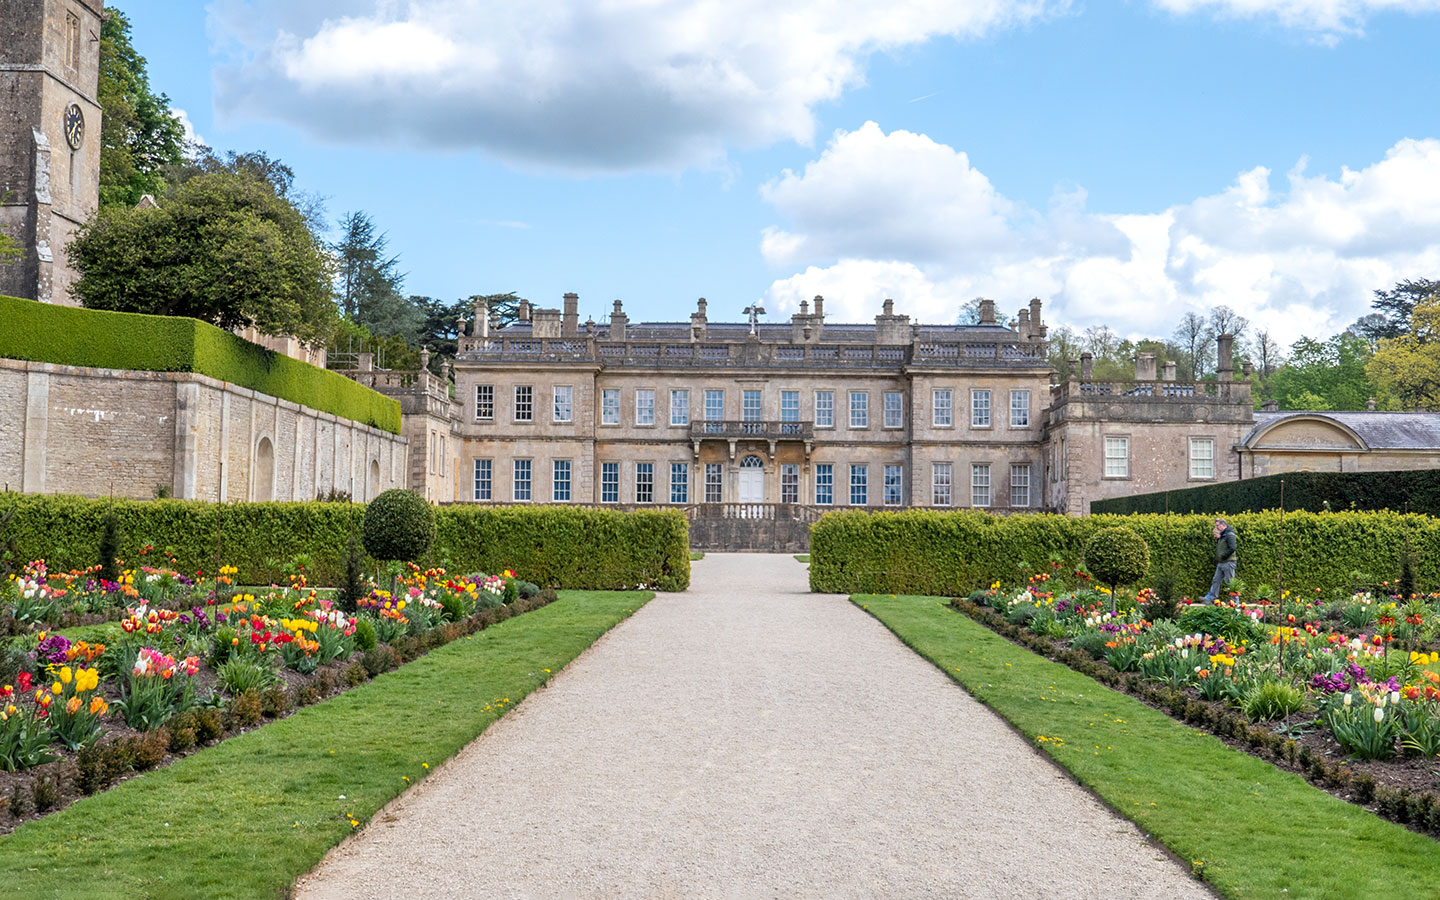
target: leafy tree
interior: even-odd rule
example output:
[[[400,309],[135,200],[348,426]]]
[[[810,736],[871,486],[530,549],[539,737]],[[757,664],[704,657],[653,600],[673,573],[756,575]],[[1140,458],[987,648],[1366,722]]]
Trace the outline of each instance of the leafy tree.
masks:
[[[1292,345],[1288,362],[1277,370],[1267,383],[1270,396],[1284,409],[1351,410],[1364,409],[1368,400],[1376,392],[1366,369],[1371,353],[1369,344],[1363,339],[1344,331],[1324,341],[1303,337]]]
[[[1386,316],[1380,313],[1370,313],[1359,318],[1347,328],[1347,332],[1367,340],[1373,348],[1377,341],[1383,336],[1388,336],[1389,321]]]
[[[334,321],[330,261],[301,214],[265,181],[236,171],[199,174],[174,187],[155,210],[118,206],[104,209],[80,230],[67,249],[73,265],[83,274],[73,290],[87,308],[196,317],[230,330],[251,326],[270,334],[290,334],[310,343],[327,337]]]
[[[1198,380],[1208,367],[1211,344],[1209,324],[1205,317],[1191,311],[1184,314],[1173,335],[1173,339],[1180,351],[1176,358],[1179,380],[1192,382]]]
[[[1255,336],[1252,344],[1255,358],[1256,368],[1262,381],[1268,380],[1278,369],[1284,361],[1284,357],[1279,345],[1267,329],[1261,329]]]
[[[490,321],[492,328],[503,328],[519,320],[519,305],[522,299],[514,291],[501,294],[472,295],[466,299],[470,305],[483,300],[488,304]]]
[[[1367,366],[1367,372],[1384,395],[1395,400],[1404,407],[1440,408],[1440,295],[1417,301],[1409,313],[1409,328],[1398,337],[1382,339]]]
[[[1383,318],[1383,322],[1375,322],[1367,326],[1366,336],[1373,340],[1397,339],[1411,331],[1411,318],[1415,309],[1420,303],[1440,297],[1440,281],[1421,278],[1399,282],[1391,291],[1375,290],[1372,307]]]
[[[985,298],[978,296],[961,305],[956,324],[961,325],[978,325],[980,321],[980,312],[981,304]]]
[[[1058,374],[1060,382],[1066,382],[1072,377],[1078,377],[1078,370],[1072,374],[1071,360],[1078,360],[1081,350],[1079,337],[1071,326],[1063,325],[1048,330],[1048,360],[1050,365]]]
[[[467,300],[458,300],[448,304],[434,298],[421,296],[410,296],[410,302],[424,313],[424,321],[420,330],[420,343],[432,352],[432,365],[438,370],[444,357],[454,358],[458,350],[458,323],[461,318],[469,319],[473,314],[471,302]]]
[[[178,118],[171,112],[167,95],[150,90],[145,59],[137,53],[130,41],[131,23],[121,10],[108,8],[100,29],[98,96],[101,107],[100,206],[134,206],[146,192],[158,197],[165,193],[165,167],[181,163],[185,149],[184,130]]]
[[[1119,343],[1118,335],[1105,324],[1087,327],[1084,333],[1083,349],[1090,351],[1096,359],[1108,359],[1113,357]]]
[[[336,288],[342,313],[348,319],[363,325],[373,334],[379,336],[398,336],[413,344],[419,343],[425,322],[425,308],[402,294],[404,275],[399,269],[399,256],[388,254],[388,236],[377,229],[369,215],[362,211],[347,213],[340,221],[342,236],[333,247],[336,260]]]

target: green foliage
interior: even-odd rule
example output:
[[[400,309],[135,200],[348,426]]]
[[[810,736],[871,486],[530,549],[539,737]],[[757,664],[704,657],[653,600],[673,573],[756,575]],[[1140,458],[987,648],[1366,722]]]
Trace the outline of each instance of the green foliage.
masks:
[[[348,540],[344,574],[336,600],[341,609],[349,614],[355,612],[359,600],[369,595],[372,585],[364,573],[362,555],[353,531]]]
[[[54,572],[94,564],[104,516],[112,507],[122,536],[119,556],[133,564],[145,543],[174,550],[181,571],[210,570],[217,564],[237,565],[236,584],[268,584],[282,574],[266,560],[293,559],[305,553],[314,561],[306,570],[312,585],[339,585],[343,579],[356,505],[318,502],[225,503],[175,500],[105,500],[62,495],[0,493],[0,511],[13,506],[17,512],[0,534],[13,537],[18,560],[45,558]],[[681,511],[626,511],[569,507],[487,507],[457,505],[439,509],[433,560],[446,559],[452,572],[499,572],[511,567],[538,584],[609,590],[644,585],[667,591],[684,590],[689,584],[688,525]],[[372,569],[375,560],[361,555],[362,568]]]
[[[168,96],[151,91],[144,58],[137,53],[130,40],[131,24],[123,11],[112,7],[106,10],[100,30],[98,98],[102,110],[100,120],[101,136],[99,197],[101,206],[133,207],[145,193],[161,197],[165,186],[164,170],[180,161],[184,150],[184,127],[170,110]]]
[[[1131,584],[1148,574],[1150,560],[1149,548],[1145,540],[1128,527],[1114,526],[1097,530],[1087,543],[1084,554],[1085,565],[1100,582],[1113,586]]]
[[[1440,515],[1440,469],[1386,472],[1295,472],[1214,484],[1174,491],[1140,494],[1091,502],[1091,513],[1164,513],[1167,507],[1171,513],[1223,514],[1278,509],[1280,504],[1280,479],[1284,480],[1285,509],[1317,512],[1351,510],[1402,510],[1429,515]]]
[[[1184,611],[1179,620],[1184,632],[1224,637],[1228,642],[1238,645],[1243,641],[1256,641],[1263,636],[1263,630],[1253,619],[1241,610],[1230,607],[1207,605],[1194,605]]]
[[[263,180],[240,172],[215,172],[196,176],[172,189],[156,208],[106,207],[80,229],[67,247],[69,259],[82,274],[71,291],[87,308],[198,318],[228,330],[253,326],[265,334],[292,335],[306,342],[324,341],[336,316],[330,288],[331,261],[323,245],[315,239],[302,213]]]
[[[366,652],[376,648],[377,640],[374,623],[367,617],[359,617],[356,623],[355,643],[357,651]]]
[[[1343,410],[1365,410],[1367,400],[1375,394],[1375,388],[1366,373],[1366,366],[1372,355],[1369,343],[1361,337],[1343,332],[1325,341],[1304,337],[1292,344],[1288,361],[1272,375],[1266,385],[1266,392],[1279,403],[1280,409]]]
[[[1048,514],[999,517],[976,511],[909,510],[900,512],[843,511],[827,514],[811,528],[810,581],[813,590],[828,593],[917,593],[963,597],[979,586],[1014,581],[1020,563],[1048,559],[1053,552],[1069,562],[1078,560],[1091,535],[1101,528],[1122,524],[1142,536],[1152,549],[1150,580],[1155,580],[1168,568],[1175,573],[1178,596],[1199,597],[1208,587],[1214,571],[1213,517],[1152,515],[1072,517]],[[1396,547],[1440,547],[1440,519],[1388,512],[1290,513],[1284,517],[1284,587],[1294,593],[1315,588],[1352,590],[1352,571],[1371,572],[1376,581],[1395,579],[1399,570]],[[1280,584],[1280,515],[1276,512],[1234,514],[1228,517],[1240,536],[1240,572],[1253,583]],[[1424,554],[1415,565],[1418,590],[1440,585],[1440,554]]]
[[[427,501],[416,492],[404,489],[391,489],[382,493],[367,505],[362,528],[363,542],[366,552],[376,559],[411,561],[420,560],[429,549],[434,540],[436,529],[434,510]]]
[[[279,677],[270,667],[260,660],[234,655],[216,669],[218,686],[230,697],[238,697],[251,691],[258,695],[273,685],[279,683]]]
[[[1239,699],[1240,709],[1253,721],[1268,721],[1282,719],[1302,710],[1306,703],[1305,694],[1301,689],[1288,681],[1262,680],[1249,688]]]
[[[399,402],[339,375],[279,354],[200,321],[177,316],[155,316],[82,309],[0,296],[0,320],[8,326],[0,330],[0,357],[78,366],[164,372],[195,372],[397,434],[401,431]]]
[[[120,537],[118,523],[114,514],[112,510],[104,516],[100,538],[97,563],[100,567],[99,578],[112,582],[119,582],[120,570],[117,560],[120,550]]]
[[[1433,293],[1412,308],[1409,329],[1396,337],[1381,340],[1367,366],[1366,371],[1383,396],[1394,399],[1403,407],[1409,408],[1420,405],[1432,408],[1440,404],[1440,293]]]

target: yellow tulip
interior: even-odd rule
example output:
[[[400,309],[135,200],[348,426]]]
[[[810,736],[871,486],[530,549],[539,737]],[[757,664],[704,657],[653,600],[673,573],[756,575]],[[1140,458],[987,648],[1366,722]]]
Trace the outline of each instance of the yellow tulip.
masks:
[[[53,694],[58,695],[63,692],[63,687],[59,681],[52,684],[51,691]]]
[[[61,682],[65,684],[70,684],[72,677],[72,671],[69,665],[61,668],[59,675]]]

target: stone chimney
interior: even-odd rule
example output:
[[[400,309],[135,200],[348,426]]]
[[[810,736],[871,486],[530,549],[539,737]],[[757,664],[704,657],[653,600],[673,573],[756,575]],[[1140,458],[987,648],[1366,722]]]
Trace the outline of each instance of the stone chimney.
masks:
[[[473,307],[475,323],[474,334],[486,339],[489,335],[490,315],[488,302],[478,298],[473,301]]]
[[[1087,351],[1082,353],[1080,367],[1081,379],[1087,381],[1092,379],[1093,375],[1093,354]]]
[[[1177,364],[1173,361],[1167,361],[1163,367],[1162,380],[1169,382],[1174,382],[1177,377]]]
[[[891,345],[911,343],[911,335],[909,317],[905,315],[894,315],[894,299],[886,299],[883,304],[883,312],[875,319],[875,339],[877,344]]]
[[[1222,334],[1216,337],[1217,345],[1217,376],[1219,381],[1225,382],[1232,381],[1234,376],[1233,357],[1233,346],[1234,336],[1230,334]]]
[[[818,319],[823,319],[824,313],[824,300],[823,296],[818,294],[813,298],[814,314]]]
[[[1031,336],[1030,331],[1031,327],[1030,322],[1030,315],[1028,309],[1022,308],[1019,313],[1018,322],[1018,332],[1022,340],[1029,340]]]
[[[707,300],[702,297],[697,300],[697,310],[690,315],[692,340],[704,340],[707,324]]]
[[[562,315],[561,310],[555,309],[535,308],[532,312],[532,336],[542,338],[558,338],[562,336]]]
[[[979,313],[979,325],[992,325],[996,324],[995,311],[995,301],[988,299],[981,299]]]
[[[530,302],[526,299],[521,299],[518,304],[517,315],[517,320],[521,322],[531,322],[531,309]]]
[[[579,333],[578,306],[578,294],[571,292],[564,294],[563,301],[562,336],[567,337],[578,337]]]
[[[1043,324],[1042,315],[1042,301],[1038,298],[1032,298],[1029,303],[1029,316],[1032,339],[1042,340],[1046,338],[1048,328]]]
[[[1157,377],[1157,361],[1154,353],[1138,353],[1135,358],[1134,365],[1134,377],[1136,381],[1155,381]]]
[[[361,371],[372,371],[374,368],[374,352],[360,352],[358,356],[357,368]]]
[[[610,340],[622,341],[626,340],[626,333],[628,318],[623,311],[621,300],[615,299],[613,307],[613,311],[610,318],[609,336]]]

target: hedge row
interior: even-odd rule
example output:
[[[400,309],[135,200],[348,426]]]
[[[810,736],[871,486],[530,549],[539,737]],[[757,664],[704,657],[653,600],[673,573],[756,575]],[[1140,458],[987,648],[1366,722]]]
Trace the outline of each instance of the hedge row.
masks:
[[[150,564],[165,565],[164,550],[173,551],[179,571],[213,573],[221,563],[238,566],[238,584],[266,584],[283,579],[282,566],[302,553],[311,557],[310,582],[321,586],[339,583],[351,533],[359,534],[364,508],[361,504],[312,502],[229,503],[177,500],[117,500],[0,492],[0,515],[13,506],[17,512],[0,530],[0,553],[13,541],[20,562],[43,558],[54,572],[95,564],[103,518],[112,504],[122,536],[120,556],[130,564],[146,561],[138,551],[148,543],[156,549]],[[426,563],[464,572],[514,570],[528,581],[574,589],[632,589],[643,585],[670,592],[688,588],[690,569],[687,522],[680,511],[620,511],[562,507],[499,508],[456,506],[437,509],[438,534]]]
[[[1305,510],[1313,512],[1349,510],[1392,510],[1440,516],[1440,469],[1379,472],[1295,472],[1214,484],[1174,491],[1140,494],[1091,502],[1091,512],[1112,514],[1163,513],[1168,512],[1210,514],[1253,512],[1281,508],[1280,483],[1284,479],[1284,505],[1287,510]]]
[[[1000,580],[1011,584],[1020,574],[1022,565],[1043,569],[1055,553],[1069,566],[1080,562],[1087,539],[1099,528],[1123,523],[1143,536],[1150,547],[1150,584],[1168,567],[1177,577],[1176,591],[1193,598],[1205,593],[1213,574],[1213,517],[1196,515],[1094,515],[1084,518],[1045,514],[999,517],[976,511],[940,512],[913,510],[872,513],[845,511],[825,515],[811,530],[810,581],[812,590],[830,593],[893,593],[958,596]],[[1440,589],[1440,518],[1383,512],[1291,513],[1284,516],[1284,586],[1291,591],[1346,587],[1355,571],[1367,574],[1373,582],[1399,577],[1401,553],[1407,546],[1416,553],[1416,584],[1427,590]],[[1238,513],[1228,518],[1238,533],[1238,576],[1252,586],[1280,584],[1281,516],[1278,512]]]
[[[0,296],[0,357],[74,366],[160,372],[194,372],[398,434],[401,422],[399,402],[343,376],[276,353],[209,324],[195,319],[74,308]]]

